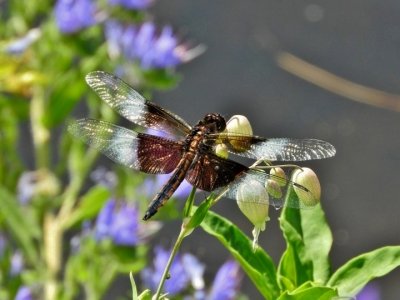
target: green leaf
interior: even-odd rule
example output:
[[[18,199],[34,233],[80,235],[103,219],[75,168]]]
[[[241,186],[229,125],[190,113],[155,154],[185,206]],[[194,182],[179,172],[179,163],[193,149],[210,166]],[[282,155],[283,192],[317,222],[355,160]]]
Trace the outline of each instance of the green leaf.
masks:
[[[383,276],[399,266],[400,266],[400,246],[387,246],[367,253],[362,254],[352,259],[337,270],[331,277],[328,282],[328,286],[335,287],[339,290],[339,295],[350,296],[354,296],[370,281],[375,278]]]
[[[279,274],[284,277],[291,280],[294,286],[298,286],[309,280],[321,283],[326,283],[330,273],[329,253],[332,243],[332,234],[326,220],[325,215],[320,204],[310,209],[296,209],[285,207],[281,213],[280,222],[280,226],[283,232],[287,245],[287,249],[281,259],[279,267]],[[290,190],[288,196],[292,198],[290,201],[300,201],[294,191]],[[284,283],[280,282],[281,286]]]
[[[312,286],[312,284],[308,282],[306,285],[302,286],[295,290],[291,292],[287,291],[282,294],[277,300],[311,300],[309,299],[316,300],[332,300],[337,294],[336,290],[328,287],[316,286]]]
[[[271,258],[259,247],[254,252],[252,246],[252,240],[247,237],[241,230],[228,220],[216,214],[209,211],[201,225],[205,231],[218,239],[230,252],[239,263],[259,291],[265,299],[276,299],[279,294],[279,288],[277,283],[275,266]]]
[[[215,198],[215,197],[211,195],[212,196],[207,197],[207,199],[201,203],[202,204],[198,207],[193,215],[185,226],[187,230],[193,229],[200,225],[206,216],[212,203]]]
[[[139,295],[138,300],[150,300],[152,299],[151,295],[151,291],[147,289],[145,290]]]
[[[38,261],[38,254],[35,247],[34,239],[40,237],[40,230],[31,219],[27,217],[27,215],[22,212],[22,208],[19,204],[15,196],[10,193],[2,187],[0,187],[0,214],[1,218],[5,221],[10,230],[20,245],[23,250],[26,257],[31,263],[35,265]]]
[[[73,226],[85,220],[91,219],[91,218],[95,217],[104,205],[104,204],[110,196],[110,191],[106,187],[100,186],[95,186],[88,191],[82,198],[78,206],[71,215],[65,224],[66,228]]]
[[[134,273],[130,272],[129,277],[130,277],[130,281],[132,290],[132,299],[134,300],[138,300],[138,296],[136,284],[134,279],[133,274]]]

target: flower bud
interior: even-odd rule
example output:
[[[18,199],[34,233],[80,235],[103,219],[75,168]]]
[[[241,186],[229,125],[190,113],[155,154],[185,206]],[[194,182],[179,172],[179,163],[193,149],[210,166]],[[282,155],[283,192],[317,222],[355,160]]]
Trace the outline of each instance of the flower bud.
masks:
[[[253,133],[251,125],[249,121],[245,116],[239,115],[233,115],[228,121],[226,127],[226,131],[229,133],[237,134],[242,135],[252,135]],[[248,150],[248,145],[245,140],[235,139],[231,138],[233,139],[230,139],[230,143],[235,150],[241,152]]]
[[[280,186],[286,186],[287,182],[286,174],[285,173],[283,169],[279,167],[273,167],[275,168],[271,168],[270,173],[272,176],[272,177],[276,176],[277,177],[283,178],[283,180],[279,180],[278,178],[273,178],[274,181]]]
[[[321,188],[320,183],[317,176],[314,171],[309,168],[300,168],[295,170],[292,174],[292,181],[297,184],[307,189],[305,190],[298,186],[294,185],[294,190],[302,203],[306,206],[313,206],[319,203],[321,195]]]
[[[227,149],[227,146],[224,144],[217,144],[215,148],[215,151],[216,155],[222,158],[227,159],[229,155],[229,153]]]
[[[277,180],[272,179],[268,179],[266,182],[265,187],[269,195],[273,197],[274,198],[281,198],[282,196],[282,191],[280,186]]]
[[[251,221],[254,226],[253,235],[253,250],[256,246],[258,241],[258,236],[261,231],[265,230],[265,224],[269,219],[268,213],[269,211],[269,197],[267,192],[263,185],[257,181],[253,181],[247,182],[240,185],[237,191],[237,203],[240,209],[245,216]]]

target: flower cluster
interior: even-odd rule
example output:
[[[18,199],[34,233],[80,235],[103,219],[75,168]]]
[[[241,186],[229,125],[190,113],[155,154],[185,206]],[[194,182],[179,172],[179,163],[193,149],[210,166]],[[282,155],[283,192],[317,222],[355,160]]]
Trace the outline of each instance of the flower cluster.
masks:
[[[125,201],[118,201],[114,199],[109,199],[100,212],[97,218],[94,231],[95,238],[98,240],[110,239],[115,245],[130,246],[134,246],[146,240],[148,236],[159,230],[160,224],[156,222],[139,223],[139,212],[135,206]]]
[[[174,33],[172,28],[168,26],[158,29],[154,23],[149,21],[138,24],[124,24],[114,19],[109,18],[110,13],[105,11],[100,11],[92,0],[58,0],[54,10],[56,22],[60,31],[66,34],[74,33],[91,26],[95,24],[105,24],[104,31],[110,57],[114,59],[122,56],[129,61],[136,62],[144,69],[157,69],[172,68],[189,61],[203,52],[203,47],[190,48],[187,44],[181,43]],[[112,6],[118,5],[127,9],[140,10],[148,8],[153,2],[153,0],[109,0],[108,4]]]
[[[164,291],[170,296],[176,295],[188,290],[190,286],[194,291],[194,298],[200,300],[227,300],[234,299],[237,295],[242,276],[238,264],[233,261],[228,261],[220,267],[210,288],[206,290],[203,278],[205,267],[195,256],[186,253],[182,255],[178,254],[175,258],[170,269],[171,278],[166,281],[164,287]],[[144,269],[141,274],[144,285],[148,288],[154,291],[156,290],[161,278],[169,257],[169,252],[159,246],[155,250],[154,267]]]
[[[175,67],[180,64],[189,61],[199,54],[199,48],[190,49],[187,45],[180,43],[170,26],[165,26],[159,31],[153,22],[146,22],[139,25],[125,25],[114,20],[111,20],[106,23],[105,34],[108,45],[109,53],[111,57],[116,57],[122,55],[129,60],[139,62],[141,67],[145,69],[154,69]]]

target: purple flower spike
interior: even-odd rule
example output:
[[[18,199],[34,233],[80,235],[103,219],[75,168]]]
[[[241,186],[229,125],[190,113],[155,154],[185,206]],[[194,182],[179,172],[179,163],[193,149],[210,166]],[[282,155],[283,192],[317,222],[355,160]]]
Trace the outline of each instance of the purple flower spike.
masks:
[[[54,11],[57,25],[62,33],[73,33],[90,26],[95,23],[95,8],[94,3],[90,0],[58,0],[55,6]]]
[[[25,286],[21,286],[18,291],[16,295],[15,300],[32,300],[34,299],[31,291],[29,287]]]
[[[148,22],[144,23],[139,26],[133,25],[124,25],[115,21],[109,21],[106,25],[105,35],[107,40],[109,53],[111,58],[115,58],[123,54],[127,59],[139,62],[142,68],[147,69],[158,69],[175,67],[180,64],[191,60],[202,53],[204,50],[202,46],[192,48],[180,43],[179,39],[175,36],[171,27],[167,26],[158,31],[154,23]]]
[[[136,209],[124,202],[118,204],[115,200],[111,199],[105,205],[98,216],[96,223],[95,234],[96,239],[100,240],[107,239],[111,239],[116,245],[133,246],[139,244],[138,230],[138,213]]]
[[[110,229],[110,234],[115,244],[120,245],[137,245],[139,241],[137,234],[138,230],[138,211],[134,207],[128,206],[125,202],[114,215],[113,223]]]
[[[215,278],[211,289],[209,294],[206,299],[209,300],[227,300],[234,299],[237,293],[241,279],[241,275],[239,265],[233,261],[229,261],[222,265],[217,273]]]
[[[128,9],[141,10],[143,10],[149,7],[155,1],[153,0],[110,0],[107,2],[111,5],[119,5],[124,7]]]
[[[370,283],[362,289],[359,293],[356,298],[358,300],[380,300],[382,299],[380,293],[379,287],[375,284],[374,283]]]
[[[170,253],[162,248],[158,246],[155,250],[154,269],[148,268],[144,269],[141,274],[144,285],[155,292],[161,279],[164,270],[168,260]],[[185,271],[181,256],[177,255],[174,260],[171,266],[170,270],[171,278],[167,280],[164,285],[164,291],[170,296],[175,295],[184,290],[188,285],[190,279],[188,275]]]

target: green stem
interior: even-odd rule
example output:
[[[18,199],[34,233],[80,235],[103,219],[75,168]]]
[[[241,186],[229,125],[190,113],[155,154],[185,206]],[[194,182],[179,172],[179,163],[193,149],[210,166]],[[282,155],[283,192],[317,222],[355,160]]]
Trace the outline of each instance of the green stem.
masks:
[[[184,225],[182,225],[180,233],[175,243],[171,253],[164,271],[162,276],[157,290],[155,295],[153,299],[158,300],[160,296],[166,279],[169,273],[170,268],[174,259],[183,240],[188,234],[187,235],[187,230]]]
[[[80,168],[79,172],[71,172],[70,177],[71,175],[71,181],[64,193],[63,198],[64,199],[59,214],[60,221],[63,227],[64,226],[75,204],[83,184],[90,169],[98,155],[98,152],[94,149],[90,148],[82,161],[82,168]]]
[[[59,273],[61,269],[62,253],[62,242],[63,232],[59,225],[58,221],[52,213],[46,213],[44,220],[44,257],[46,265],[47,271],[47,277],[44,289],[44,299],[49,300],[56,299],[59,291],[59,287],[60,283],[57,279]]]
[[[50,163],[50,152],[49,148],[50,132],[48,128],[44,125],[44,119],[46,111],[46,102],[44,93],[44,89],[41,87],[36,87],[34,90],[30,105],[30,114],[32,134],[35,154],[36,166],[37,169],[48,168]]]

